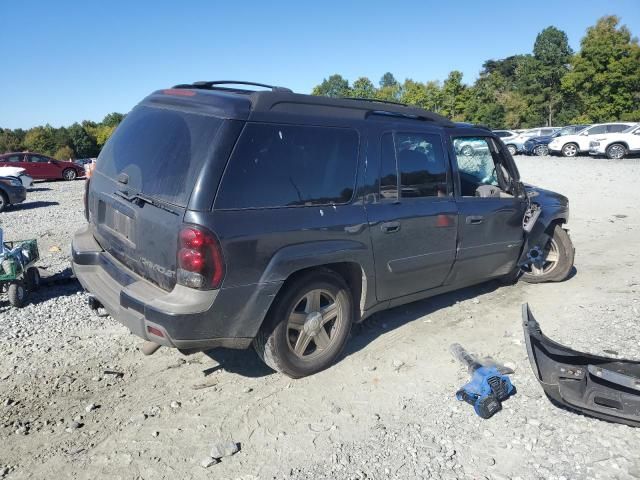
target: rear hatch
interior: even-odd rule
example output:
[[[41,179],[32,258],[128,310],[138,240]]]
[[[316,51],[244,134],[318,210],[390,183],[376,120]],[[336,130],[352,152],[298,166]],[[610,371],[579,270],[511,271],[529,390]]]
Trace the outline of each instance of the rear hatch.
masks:
[[[89,214],[95,237],[105,251],[134,272],[164,289],[171,290],[176,282],[176,258],[178,235],[194,186],[206,162],[211,158],[216,136],[224,121],[218,117],[170,102],[164,103],[157,100],[142,103],[129,113],[106,144],[99,156],[89,189]],[[124,284],[132,280],[126,274],[117,279]]]

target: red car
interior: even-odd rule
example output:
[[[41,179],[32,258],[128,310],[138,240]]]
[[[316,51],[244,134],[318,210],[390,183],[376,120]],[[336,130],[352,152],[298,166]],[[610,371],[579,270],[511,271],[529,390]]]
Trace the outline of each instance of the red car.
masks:
[[[45,155],[29,152],[17,152],[0,155],[0,166],[7,166],[20,167],[25,169],[28,175],[37,180],[45,180],[56,179],[73,180],[84,175],[84,168],[72,162],[56,160]]]

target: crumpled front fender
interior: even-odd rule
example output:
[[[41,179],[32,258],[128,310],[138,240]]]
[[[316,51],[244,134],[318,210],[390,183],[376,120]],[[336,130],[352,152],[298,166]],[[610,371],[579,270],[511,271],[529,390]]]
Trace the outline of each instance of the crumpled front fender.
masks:
[[[637,427],[640,426],[640,361],[617,359],[593,355],[573,350],[554,341],[545,336],[530,310],[528,304],[523,304],[522,312],[524,335],[529,358],[533,372],[548,397],[555,403],[593,417]]]

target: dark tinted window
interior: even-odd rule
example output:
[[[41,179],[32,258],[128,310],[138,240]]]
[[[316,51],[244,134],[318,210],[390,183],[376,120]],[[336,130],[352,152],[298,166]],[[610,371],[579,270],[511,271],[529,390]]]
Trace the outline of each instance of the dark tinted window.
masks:
[[[6,157],[1,161],[10,162],[19,162],[23,161],[23,156],[21,155],[13,155]]]
[[[542,137],[543,136],[548,136],[554,133],[555,130],[553,129],[542,129],[540,133]]]
[[[248,123],[245,127],[230,159],[222,181],[216,202],[217,209],[337,204],[347,203],[353,195],[357,167],[358,135],[354,129]]]
[[[396,135],[384,134],[381,140],[381,185],[380,192],[382,198],[397,198],[396,186],[397,178],[393,163],[395,159],[400,180],[400,197],[405,198],[444,196],[448,195],[447,180],[447,171],[444,153],[439,135],[404,133],[396,133]],[[395,158],[392,149],[395,144]]]
[[[397,169],[395,151],[393,139],[393,135],[391,133],[387,133],[382,136],[381,143],[380,180],[380,194],[382,198],[398,199],[398,188]]]
[[[160,200],[180,206],[186,205],[198,175],[205,161],[210,155],[214,139],[222,120],[213,117],[176,111],[165,108],[152,108],[143,106],[138,107],[128,114],[103,148],[97,161],[96,171],[113,178],[122,173],[128,175],[128,187]]]
[[[47,163],[48,161],[49,160],[45,158],[40,156],[30,155],[28,157],[28,161],[34,163]]]
[[[616,133],[621,132],[625,130],[630,127],[628,125],[620,124],[615,124],[613,125],[609,125],[607,129],[608,134],[609,133]]]

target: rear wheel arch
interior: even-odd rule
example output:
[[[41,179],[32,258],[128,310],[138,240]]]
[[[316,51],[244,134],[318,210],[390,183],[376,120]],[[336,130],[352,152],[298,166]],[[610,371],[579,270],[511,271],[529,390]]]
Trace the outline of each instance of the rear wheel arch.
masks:
[[[365,307],[368,291],[369,282],[365,271],[358,262],[345,261],[343,262],[338,262],[322,264],[302,268],[291,273],[286,279],[277,294],[272,305],[279,296],[286,292],[290,285],[294,284],[300,278],[314,271],[329,271],[338,274],[345,282],[349,288],[353,299],[354,307],[354,323],[358,322]]]

